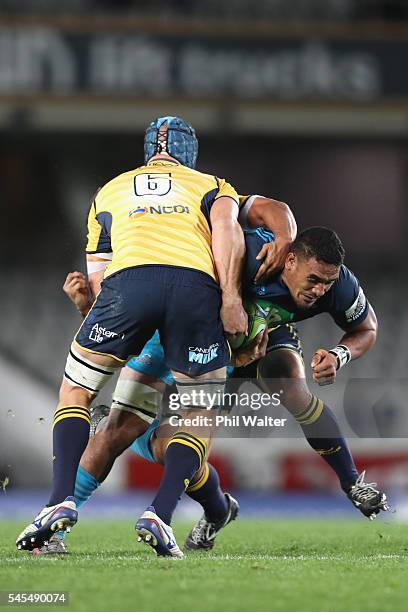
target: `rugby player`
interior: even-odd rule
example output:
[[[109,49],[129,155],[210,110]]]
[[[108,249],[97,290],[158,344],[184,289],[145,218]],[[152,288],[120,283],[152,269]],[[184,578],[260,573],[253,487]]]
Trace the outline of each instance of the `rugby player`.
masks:
[[[355,507],[371,520],[382,510],[388,510],[385,494],[377,490],[376,483],[364,483],[365,472],[358,474],[350,451],[332,410],[313,394],[307,384],[301,343],[294,323],[327,312],[344,332],[337,346],[329,349],[319,348],[314,352],[310,364],[314,381],[321,385],[334,384],[339,369],[365,354],[375,344],[378,326],[375,314],[355,276],[343,263],[345,253],[343,245],[335,232],[324,227],[313,227],[300,233],[291,247],[282,274],[256,286],[247,286],[252,297],[267,300],[272,306],[268,317],[269,335],[266,356],[245,367],[235,368],[233,376],[239,378],[257,378],[259,383],[271,394],[283,389],[281,401],[299,423],[309,444],[337,474],[341,487]],[[256,252],[256,244],[251,247],[251,238],[246,240],[247,254]]]
[[[331,410],[312,394],[306,383],[300,340],[291,321],[298,321],[329,311],[337,324],[346,331],[338,346],[328,351],[324,349],[317,350],[312,359],[313,378],[320,384],[332,384],[335,380],[337,370],[345,365],[351,358],[356,359],[366,352],[375,341],[377,330],[375,315],[355,277],[343,264],[344,250],[336,234],[325,228],[312,228],[301,234],[292,246],[286,259],[284,271],[266,284],[255,286],[247,282],[251,292],[269,300],[274,307],[274,321],[278,326],[270,329],[267,355],[255,364],[255,368],[237,368],[234,375],[248,378],[258,371],[269,393],[284,387],[283,402],[299,422],[310,445],[338,475],[341,485],[351,501],[364,515],[372,519],[382,510],[387,510],[385,495],[376,489],[375,483],[364,483],[364,473],[358,475],[350,451]],[[153,340],[134,364],[144,372],[159,373],[163,381],[168,373],[160,347]],[[211,521],[206,513],[187,539],[186,546],[207,548],[210,541],[213,545],[216,521]],[[84,469],[79,493],[84,501],[99,483]],[[259,236],[253,233],[246,236],[247,259],[259,251]],[[152,450],[146,450],[145,442],[137,442],[130,448],[148,459]],[[156,424],[146,433],[154,453]],[[118,447],[129,443],[124,430],[116,440]],[[92,473],[96,473],[91,457],[86,468]],[[96,438],[104,439],[102,431]],[[209,532],[213,537],[209,540],[206,536]]]
[[[97,193],[89,211],[87,255],[96,268],[110,252],[113,256],[105,271],[102,289],[71,345],[54,420],[53,438],[54,448],[53,487],[49,503],[16,539],[17,548],[31,550],[44,544],[56,529],[68,529],[77,522],[77,511],[73,494],[78,464],[89,437],[89,406],[101,388],[132,354],[139,353],[148,339],[158,329],[165,354],[177,385],[186,393],[211,385],[214,390],[223,390],[230,353],[223,331],[233,334],[247,332],[247,318],[240,295],[241,269],[245,250],[243,234],[238,221],[238,194],[225,180],[195,171],[198,143],[193,128],[179,117],[160,117],[149,125],[144,140],[145,165],[114,178]],[[206,460],[208,440],[188,431],[174,433],[166,449],[164,474],[157,496],[138,522],[139,528],[160,538],[163,553],[181,557],[169,523],[179,497]],[[206,356],[198,361],[197,354]],[[193,402],[187,407],[197,408]]]
[[[137,439],[134,445],[145,449],[147,458],[152,458],[147,443],[142,442],[149,437],[148,429],[156,415],[161,396],[166,385],[173,384],[173,378],[165,363],[163,350],[157,332],[136,359],[132,358],[122,370],[113,396],[112,407],[107,427],[90,441],[78,470],[75,496],[78,507],[85,501],[109,472],[116,457],[140,436],[146,434],[142,439]],[[249,230],[261,226],[274,229],[273,237],[264,230],[258,234],[258,251],[255,255],[257,269],[254,275],[255,280],[281,269],[285,260],[289,247],[296,235],[297,228],[293,214],[285,203],[259,196],[240,196],[240,224]],[[207,478],[196,484],[196,475],[191,483],[193,490],[187,487],[186,493],[202,504],[205,513],[219,529],[228,522],[227,517],[237,513],[237,502],[220,490],[218,474],[210,465],[205,473]],[[98,263],[98,270],[88,261],[88,281],[81,272],[69,272],[63,288],[83,317],[87,315],[99,290],[107,261]],[[239,364],[246,363],[263,355],[267,337],[266,336],[251,347],[234,354],[234,361]],[[50,544],[35,550],[45,553],[62,553],[66,551],[61,532],[51,537]]]
[[[329,350],[321,348],[314,353],[311,363],[314,380],[320,384],[331,384],[335,382],[337,371],[353,359],[357,359],[369,350],[376,340],[377,322],[374,312],[356,278],[344,264],[344,249],[339,238],[333,231],[319,227],[303,231],[294,242],[286,259],[283,272],[264,284],[254,285],[247,282],[245,286],[254,297],[261,297],[273,304],[273,317],[269,318],[270,325],[267,355],[250,366],[235,369],[234,376],[252,379],[257,373],[270,394],[283,388],[282,402],[299,423],[310,445],[337,474],[342,488],[352,502],[363,514],[371,519],[387,508],[385,495],[375,488],[375,483],[364,483],[364,473],[358,474],[347,444],[332,411],[310,391],[306,382],[301,343],[293,323],[327,312],[331,315],[337,325],[345,331],[337,346]],[[250,234],[246,236],[247,259],[258,252],[259,244],[257,234]]]

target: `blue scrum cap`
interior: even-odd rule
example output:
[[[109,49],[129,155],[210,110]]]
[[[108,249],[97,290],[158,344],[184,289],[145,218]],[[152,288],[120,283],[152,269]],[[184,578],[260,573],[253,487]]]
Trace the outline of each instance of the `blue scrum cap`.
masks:
[[[144,149],[145,163],[157,153],[166,153],[173,157],[182,164],[191,168],[195,168],[198,154],[198,143],[194,128],[181,118],[174,116],[166,116],[155,119],[148,127],[145,134],[144,145]],[[167,140],[159,142],[159,129],[165,123],[167,123]]]

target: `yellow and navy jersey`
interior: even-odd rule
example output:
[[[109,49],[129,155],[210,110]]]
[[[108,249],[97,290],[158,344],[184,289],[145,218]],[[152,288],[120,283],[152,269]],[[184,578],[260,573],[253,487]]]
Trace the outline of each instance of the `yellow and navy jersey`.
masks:
[[[240,195],[238,196],[239,200],[239,208],[241,209],[247,202],[250,197],[253,197],[249,195]]]
[[[182,165],[175,161],[161,158],[149,161],[146,165],[120,175],[109,182],[99,190],[91,206],[88,218],[88,240],[86,250],[87,254],[112,253],[112,260],[105,271],[105,277],[123,269],[143,265],[169,265],[189,268],[201,271],[216,279],[216,274],[211,245],[210,211],[213,203],[220,197],[228,196],[239,202],[235,189],[223,179],[202,173]]]

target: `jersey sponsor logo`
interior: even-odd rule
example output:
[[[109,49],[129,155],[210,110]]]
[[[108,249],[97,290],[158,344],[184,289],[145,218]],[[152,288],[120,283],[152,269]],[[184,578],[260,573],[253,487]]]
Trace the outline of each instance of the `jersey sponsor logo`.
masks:
[[[347,323],[355,322],[363,313],[366,307],[366,303],[367,301],[364,293],[361,287],[360,287],[358,295],[356,299],[350,307],[345,312],[345,316]]]
[[[207,348],[197,347],[189,347],[189,362],[194,362],[202,364],[207,364],[218,356],[219,343],[216,343]]]
[[[180,214],[190,214],[190,210],[188,206],[180,205],[169,205],[165,206],[158,205],[154,206],[144,207],[140,206],[133,210],[129,212],[129,218],[137,218],[147,213],[154,215],[171,214],[175,213]]]
[[[140,206],[138,207],[129,213],[129,217],[139,217],[143,215],[148,212],[148,211],[147,207],[144,207]]]
[[[100,326],[96,323],[92,328],[89,335],[89,339],[98,343],[101,343],[105,339],[118,337],[117,333],[106,329],[106,328]]]

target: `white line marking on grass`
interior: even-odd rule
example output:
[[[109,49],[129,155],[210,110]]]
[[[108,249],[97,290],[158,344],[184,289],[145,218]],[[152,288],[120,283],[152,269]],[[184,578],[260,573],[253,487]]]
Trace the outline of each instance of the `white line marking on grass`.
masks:
[[[365,555],[357,556],[353,554],[347,555],[293,555],[232,555],[206,555],[205,559],[226,561],[235,560],[239,561],[244,560],[251,560],[280,561],[284,560],[293,561],[358,561],[363,561],[391,559],[407,559],[408,555],[392,554],[385,554]]]
[[[193,556],[186,555],[185,560],[195,561],[199,560],[203,562],[208,561],[321,561],[335,561],[362,562],[384,560],[391,560],[408,559],[408,555],[400,554],[390,554],[356,555],[352,553],[348,555],[341,554],[337,555],[322,555],[316,554],[300,555],[239,555],[235,554],[219,555],[214,554],[210,555],[204,554],[201,557],[196,554]],[[66,563],[77,563],[82,561],[101,560],[105,562],[115,561],[128,562],[159,563],[167,561],[176,561],[171,558],[159,558],[151,557],[147,558],[143,555],[127,555],[125,556],[106,553],[102,555],[100,553],[87,555],[71,553],[70,558],[61,562]],[[57,563],[62,561],[56,557],[44,556],[26,556],[21,558],[11,557],[2,559],[6,563],[11,563],[18,564],[30,562],[50,562]]]

